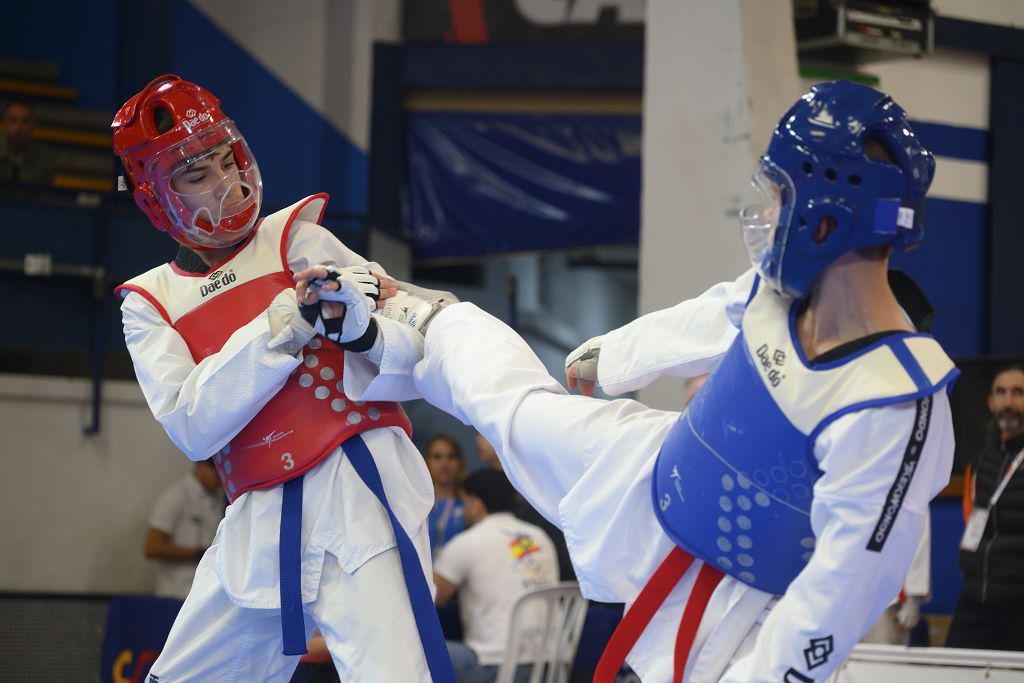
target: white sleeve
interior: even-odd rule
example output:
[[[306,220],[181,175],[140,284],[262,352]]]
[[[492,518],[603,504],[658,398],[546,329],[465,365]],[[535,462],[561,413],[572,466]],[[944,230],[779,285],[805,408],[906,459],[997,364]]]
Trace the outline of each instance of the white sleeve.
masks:
[[[851,414],[840,418],[821,433],[814,450],[823,474],[815,485],[810,519],[817,543],[810,560],[763,623],[752,651],[728,669],[721,681],[732,683],[790,680],[824,681],[843,661],[900,590],[916,548],[930,500],[947,483],[952,463],[953,439],[949,405],[944,390],[926,399]]]
[[[180,334],[166,322],[153,305],[140,294],[131,291],[124,300],[121,307],[126,344],[133,360],[136,375],[151,411],[171,439],[191,460],[207,459],[231,440],[284,385],[291,372],[299,365],[301,358],[270,349],[271,335],[267,315],[263,312],[232,334],[222,348],[197,364]]]
[[[421,334],[401,323],[377,315],[373,317],[377,322],[383,346],[383,354],[379,368],[365,353],[345,352],[345,370],[343,378],[345,394],[354,400],[367,401],[405,401],[423,398],[413,379],[413,369],[423,356],[424,341]]]
[[[645,315],[603,336],[598,365],[598,382],[604,392],[610,395],[617,395],[645,387],[660,376],[693,377],[712,371],[735,337],[755,280],[755,271],[751,269],[734,281],[715,285],[697,297],[668,308]]]
[[[296,219],[289,232],[287,249],[289,265],[293,272],[298,272],[319,264],[332,264],[340,267],[355,266],[368,266],[371,271],[386,274],[378,264],[368,262],[365,258],[350,249],[327,229],[315,223]]]
[[[374,317],[381,332],[384,348],[382,360],[379,367],[362,353],[345,352],[345,367],[343,378],[345,394],[354,400],[371,401],[402,401],[422,398],[412,379],[412,369],[423,356],[423,336],[402,324],[378,316]],[[340,266],[365,265],[374,273],[388,275],[382,266],[369,261],[346,246],[325,228],[314,223],[296,220],[290,233],[288,246],[289,264],[294,273],[320,263],[328,263]]]

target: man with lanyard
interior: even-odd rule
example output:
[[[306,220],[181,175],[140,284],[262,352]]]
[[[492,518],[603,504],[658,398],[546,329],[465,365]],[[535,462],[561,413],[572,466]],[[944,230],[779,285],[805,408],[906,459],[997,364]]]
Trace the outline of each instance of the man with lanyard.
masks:
[[[199,564],[191,590],[148,681],[288,681],[313,630],[318,626],[344,681],[454,681],[454,677],[432,603],[429,542],[424,522],[433,500],[427,469],[409,438],[410,424],[398,403],[373,401],[382,387],[394,399],[410,393],[407,378],[390,373],[382,342],[395,351],[417,352],[422,339],[398,323],[370,316],[380,299],[394,295],[397,285],[319,225],[328,197],[318,194],[260,220],[262,185],[259,170],[246,142],[210,92],[173,74],[156,78],[122,107],[113,121],[114,150],[123,162],[136,203],[154,225],[180,244],[176,258],[119,286],[126,343],[149,406],[174,443],[194,461],[212,457],[231,504],[213,542]],[[363,378],[363,402],[350,399],[347,388],[355,376]]]
[[[423,358],[412,371],[425,399],[472,425],[493,444],[510,479],[531,504],[563,529],[584,596],[598,601],[627,603],[627,611],[598,668],[596,681],[612,681],[625,657],[645,682],[825,681],[897,594],[910,564],[930,501],[948,482],[954,448],[947,389],[958,373],[933,337],[915,332],[886,281],[891,248],[909,249],[923,238],[923,200],[934,173],[934,160],[913,134],[904,111],[887,96],[867,87],[842,81],[817,85],[783,116],[754,176],[755,200],[740,218],[754,270],[669,309],[652,313],[581,347],[566,360],[571,381],[598,381],[609,394],[633,390],[664,374],[692,377],[712,371],[682,416],[627,400],[606,401],[566,394],[514,331],[466,302],[444,308],[429,321]]]
[[[1013,365],[1001,369],[994,377],[987,403],[995,423],[997,437],[988,444],[975,459],[970,483],[972,508],[961,544],[960,561],[964,582],[945,646],[982,649],[1024,650],[1024,479],[1020,471],[1024,458],[1024,366]]]

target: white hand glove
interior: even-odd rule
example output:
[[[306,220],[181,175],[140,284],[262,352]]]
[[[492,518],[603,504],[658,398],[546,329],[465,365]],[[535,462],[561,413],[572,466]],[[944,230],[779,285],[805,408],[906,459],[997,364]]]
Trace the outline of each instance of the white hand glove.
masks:
[[[322,318],[326,338],[342,345],[358,341],[369,342],[351,350],[360,351],[366,350],[362,346],[370,347],[376,338],[377,330],[376,323],[372,321],[371,314],[376,308],[375,300],[365,294],[364,289],[350,280],[343,278],[338,280],[340,289],[329,292],[331,300],[345,304],[343,316],[331,318]],[[319,295],[323,297],[324,291]]]
[[[599,336],[586,341],[567,356],[565,362],[566,377],[570,389],[574,389],[579,382],[582,393],[589,395],[593,390],[593,385],[598,379],[598,362],[603,336]]]
[[[905,602],[900,605],[896,615],[896,621],[903,630],[909,631],[916,627],[920,620],[921,616],[921,598],[917,596],[907,596]]]
[[[285,289],[274,298],[267,310],[268,320],[271,336],[267,346],[271,349],[294,356],[316,335],[314,327],[300,314],[295,289]]]
[[[459,301],[452,293],[417,288],[416,294],[401,290],[394,296],[386,300],[384,306],[377,312],[381,317],[396,321],[416,331],[425,336],[429,324],[439,312],[449,305]]]
[[[328,264],[318,264],[313,268],[321,268],[327,271],[327,277],[315,279],[310,282],[310,287],[315,288],[320,300],[348,303],[347,295],[341,295],[341,287],[337,290],[327,290],[322,287],[331,282],[336,282],[340,285],[344,282],[349,283],[370,300],[372,309],[376,308],[376,303],[380,296],[380,282],[365,266],[355,266],[339,267]]]

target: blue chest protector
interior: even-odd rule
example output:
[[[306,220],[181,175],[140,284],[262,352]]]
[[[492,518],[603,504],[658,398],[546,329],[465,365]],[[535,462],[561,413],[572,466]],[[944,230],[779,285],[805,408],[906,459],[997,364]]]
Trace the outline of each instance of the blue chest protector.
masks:
[[[809,519],[815,482],[822,475],[814,450],[817,435],[832,421],[850,412],[923,398],[951,385],[959,373],[934,339],[924,334],[894,333],[841,360],[809,367],[796,340],[794,301],[756,283],[738,336],[663,443],[655,465],[652,487],[655,515],[670,538],[684,550],[746,584],[771,593],[782,594],[810,559],[816,542]]]

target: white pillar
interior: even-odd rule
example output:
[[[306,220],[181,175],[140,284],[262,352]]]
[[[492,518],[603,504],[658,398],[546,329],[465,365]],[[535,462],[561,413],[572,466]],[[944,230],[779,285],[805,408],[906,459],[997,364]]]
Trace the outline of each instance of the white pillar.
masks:
[[[754,165],[779,117],[800,94],[790,0],[648,0],[645,51],[643,204],[640,246],[640,314],[660,309],[696,295],[716,282],[734,278],[749,266],[740,238],[737,213]],[[639,399],[655,407],[678,408],[682,403],[682,383],[662,380],[639,393]]]

